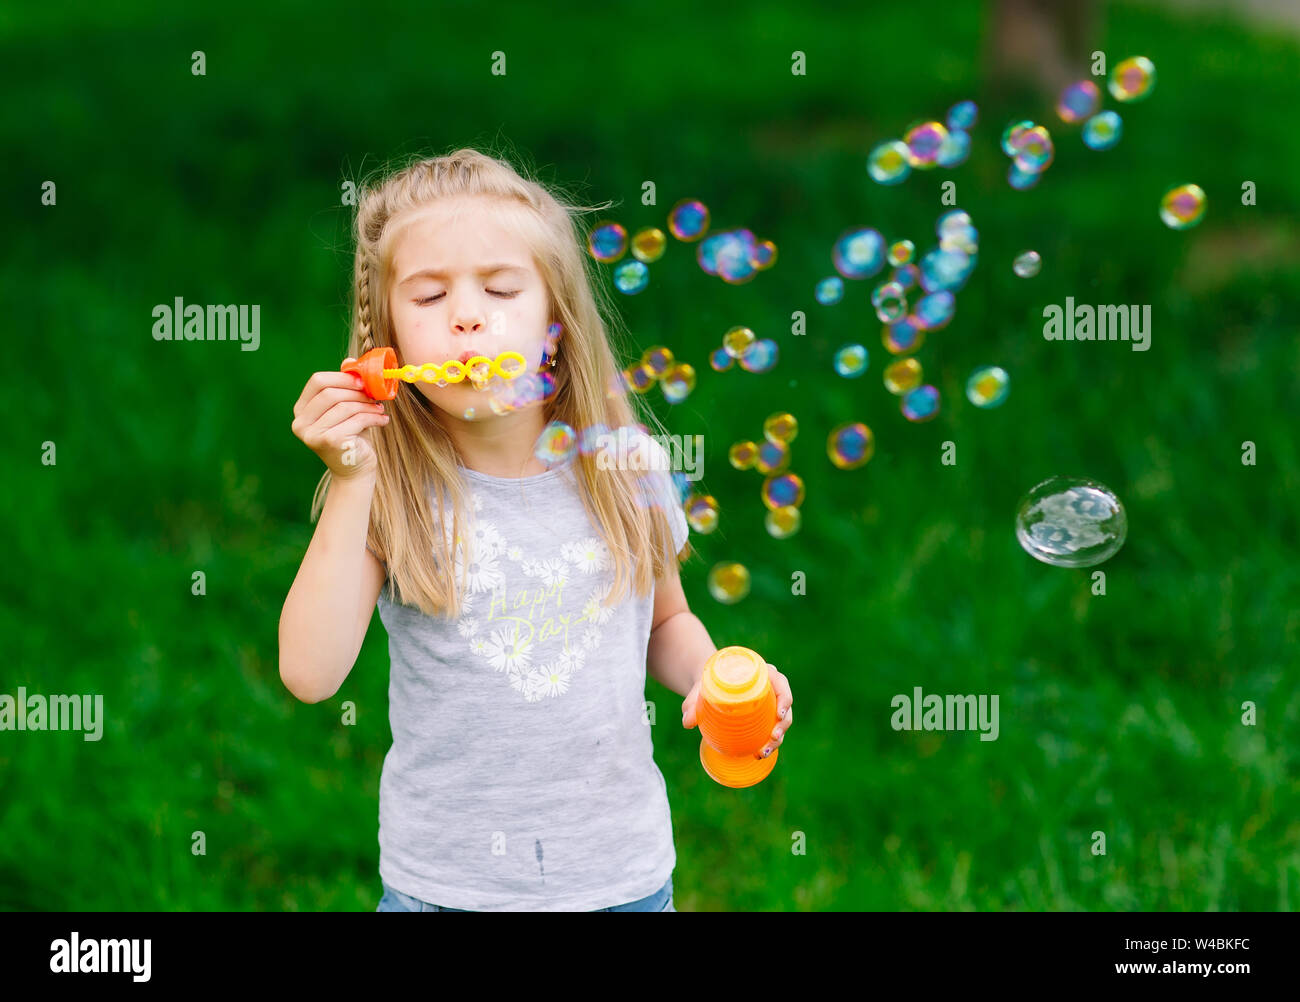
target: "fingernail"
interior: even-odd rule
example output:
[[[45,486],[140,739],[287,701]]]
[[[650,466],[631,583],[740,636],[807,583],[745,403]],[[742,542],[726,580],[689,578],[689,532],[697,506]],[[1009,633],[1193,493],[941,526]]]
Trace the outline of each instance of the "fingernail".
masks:
[[[763,753],[762,757],[765,758],[769,756],[772,750],[769,746]]]

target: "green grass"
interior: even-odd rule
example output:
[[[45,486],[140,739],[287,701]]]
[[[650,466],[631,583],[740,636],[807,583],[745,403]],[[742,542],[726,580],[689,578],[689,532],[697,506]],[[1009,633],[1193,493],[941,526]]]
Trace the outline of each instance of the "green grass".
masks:
[[[378,899],[377,782],[387,743],[387,640],[376,617],[356,667],[333,700],[298,704],[277,678],[277,616],[311,534],[306,512],[321,465],[290,433],[291,407],[307,374],[342,358],[351,260],[339,184],[390,156],[505,139],[585,199],[621,202],[610,214],[631,228],[659,224],[678,197],[704,198],[718,229],[744,225],[779,244],[778,265],[740,288],[702,274],[687,246],[673,242],[643,295],[619,301],[639,349],[661,342],[697,367],[700,385],[683,405],[655,404],[673,432],[706,434],[705,486],[722,504],[722,523],[683,574],[688,597],[717,643],[753,646],[792,678],[797,716],[772,777],[737,792],[712,784],[698,764],[698,733],[677,730],[678,696],[650,681],[661,722],[655,745],[674,811],[677,909],[1293,909],[1300,901],[1300,592],[1296,410],[1300,397],[1295,106],[1300,102],[1300,50],[1294,40],[1113,4],[1098,49],[1153,58],[1160,80],[1146,103],[1120,107],[1125,135],[1114,151],[1088,152],[1041,95],[984,93],[977,6],[941,19],[912,6],[808,20],[769,4],[724,17],[696,5],[660,4],[650,25],[623,16],[513,14],[487,32],[470,8],[364,40],[353,7],[318,4],[264,27],[255,7],[209,16],[113,6],[76,20],[57,7],[12,13],[0,28],[5,133],[22,137],[0,166],[10,221],[0,288],[10,308],[11,449],[3,512],[11,531],[0,623],[10,648],[0,692],[104,693],[106,735],[0,733],[0,907],[16,909],[373,909]],[[937,421],[911,426],[879,383],[886,356],[861,282],[834,308],[812,300],[838,233],[861,224],[929,246],[946,179],[981,232],[981,259],[949,325],[918,354],[944,402]],[[1025,489],[1058,472],[1107,482],[1128,506],[1129,540],[1105,570],[1106,596],[1091,595],[1090,571],[1047,568],[1018,549],[1011,519]],[[970,163],[882,189],[863,170],[868,147],[968,96],[982,106]],[[808,485],[801,533],[779,542],[764,534],[758,474],[730,469],[725,451],[779,409],[799,417],[793,467]],[[173,299],[261,304],[262,347],[153,342],[150,310]],[[890,730],[890,697],[919,685],[927,692],[999,693],[1001,737]],[[1075,301],[1152,304],[1153,347],[1044,342],[1042,306]],[[1058,157],[1036,189],[1011,192],[996,142],[1004,123],[1025,116],[1050,126]],[[780,342],[773,373],[711,372],[706,355],[737,322]],[[846,419],[868,422],[879,444],[866,468],[839,472],[825,459],[825,434]],[[1198,229],[1175,234],[1155,217],[1164,189],[1192,179],[1209,192],[1209,214]],[[734,607],[713,602],[704,583],[709,564],[735,558],[751,568],[753,592]],[[967,373],[992,362],[1012,373],[1008,403],[982,413],[961,394]],[[872,354],[861,381],[835,378],[830,359],[852,339]],[[1029,246],[1044,256],[1041,276],[1015,279],[1010,259]],[[505,79],[486,72],[493,49],[509,54]],[[39,205],[41,182],[57,181],[58,207]],[[792,50],[808,53],[808,76],[790,77]],[[192,50],[207,52],[207,77],[189,75]],[[640,205],[642,181],[657,182],[659,205]],[[1240,205],[1241,181],[1257,183],[1258,206]],[[793,311],[808,314],[808,335],[790,336]],[[957,466],[939,464],[942,442],[957,443]],[[343,700],[356,702],[357,726],[340,725]],[[1107,855],[1091,855],[1091,832],[1106,832]],[[57,466],[40,465],[44,441],[57,443]],[[791,595],[792,572],[807,574],[807,596]],[[1245,700],[1258,704],[1257,726],[1240,723]],[[190,594],[193,571],[206,572],[207,595]],[[1245,440],[1257,443],[1257,466],[1240,463]]]

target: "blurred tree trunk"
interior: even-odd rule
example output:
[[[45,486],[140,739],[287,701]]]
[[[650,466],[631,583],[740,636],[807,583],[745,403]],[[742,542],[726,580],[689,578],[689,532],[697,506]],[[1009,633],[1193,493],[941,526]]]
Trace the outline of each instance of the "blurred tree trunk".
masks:
[[[1054,103],[1063,87],[1077,80],[1090,77],[1091,56],[1100,35],[1101,10],[1099,0],[990,0],[989,30],[985,39],[985,77],[994,92],[1030,85]]]

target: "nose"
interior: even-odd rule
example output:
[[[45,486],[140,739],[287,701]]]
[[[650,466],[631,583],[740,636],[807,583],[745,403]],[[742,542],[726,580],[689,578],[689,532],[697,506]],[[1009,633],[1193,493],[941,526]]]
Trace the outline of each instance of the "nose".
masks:
[[[452,329],[455,334],[459,335],[479,333],[483,328],[483,322],[478,316],[466,314],[458,317],[452,323]]]

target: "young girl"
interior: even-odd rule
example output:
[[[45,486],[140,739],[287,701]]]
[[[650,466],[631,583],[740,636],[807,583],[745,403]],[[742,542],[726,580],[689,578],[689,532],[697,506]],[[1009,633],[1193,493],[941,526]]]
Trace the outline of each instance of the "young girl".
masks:
[[[357,212],[351,357],[391,345],[402,364],[521,352],[539,400],[467,378],[456,383],[403,382],[387,407],[362,394],[360,377],[344,372],[314,372],[294,408],[293,431],[327,466],[312,506],[319,523],[285,603],[280,624],[280,672],[287,689],[307,703],[334,696],[357,658],[376,601],[390,640],[389,714],[393,740],[380,779],[379,864],[382,910],[673,910],[671,877],[676,861],[665,781],[654,762],[644,689],[646,672],[684,697],[683,725],[693,728],[701,671],[716,647],[686,603],[677,572],[688,529],[664,451],[645,431],[662,427],[646,405],[623,390],[596,296],[608,294],[580,242],[570,206],[499,159],[466,148],[412,165],[363,190]],[[584,449],[549,467],[533,451],[547,422],[559,420],[578,430],[632,433],[653,462],[617,462],[629,453]],[[786,678],[769,665],[781,717],[766,750],[781,744],[793,701]]]

